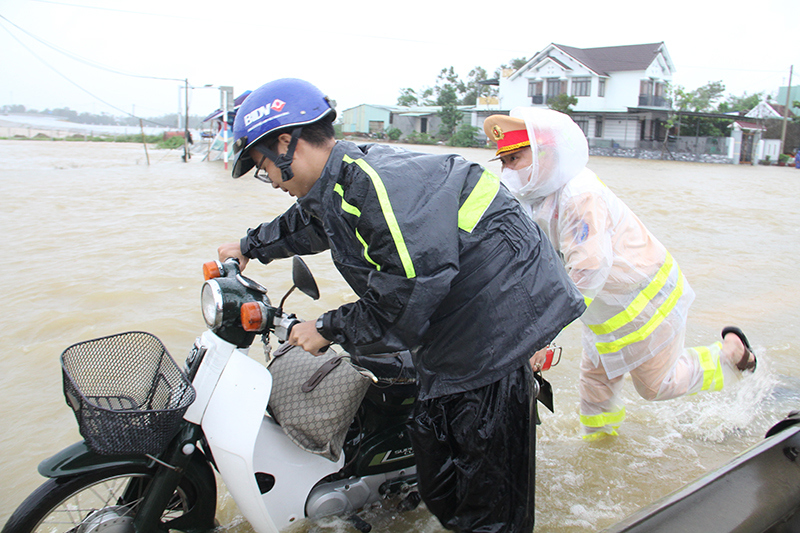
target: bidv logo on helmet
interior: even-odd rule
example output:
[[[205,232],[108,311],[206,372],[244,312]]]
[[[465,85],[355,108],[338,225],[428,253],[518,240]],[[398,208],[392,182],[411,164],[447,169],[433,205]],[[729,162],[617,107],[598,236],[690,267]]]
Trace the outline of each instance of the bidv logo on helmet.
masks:
[[[244,119],[245,127],[260,119],[269,115],[272,109],[279,112],[283,109],[286,104],[285,102],[279,99],[275,99],[269,107],[265,105],[257,108],[245,116]]]

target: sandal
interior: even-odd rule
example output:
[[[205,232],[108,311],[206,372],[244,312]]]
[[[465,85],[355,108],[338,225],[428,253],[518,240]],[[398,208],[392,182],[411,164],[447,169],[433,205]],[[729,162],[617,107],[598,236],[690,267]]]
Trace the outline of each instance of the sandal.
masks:
[[[755,371],[757,364],[757,358],[750,345],[748,340],[739,327],[729,326],[722,329],[722,339],[729,333],[735,334],[741,341],[745,347],[744,354],[740,361],[736,365],[737,369],[743,372],[748,371],[752,373]],[[753,361],[750,360],[751,353],[753,356]]]

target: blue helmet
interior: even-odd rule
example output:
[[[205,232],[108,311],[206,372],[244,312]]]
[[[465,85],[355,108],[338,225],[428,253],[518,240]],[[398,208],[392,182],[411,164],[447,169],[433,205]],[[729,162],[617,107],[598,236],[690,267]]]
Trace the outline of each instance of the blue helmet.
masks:
[[[233,127],[234,145],[233,143],[234,161],[232,173],[233,178],[238,178],[255,166],[255,162],[249,152],[251,147],[255,146],[257,150],[270,159],[281,170],[284,182],[294,176],[290,167],[295,147],[303,126],[325,119],[334,121],[336,114],[327,97],[318,89],[308,82],[298,79],[286,78],[268,82],[251,93],[243,102],[237,112]],[[279,155],[262,145],[256,144],[272,135],[286,132],[293,136],[287,153]]]

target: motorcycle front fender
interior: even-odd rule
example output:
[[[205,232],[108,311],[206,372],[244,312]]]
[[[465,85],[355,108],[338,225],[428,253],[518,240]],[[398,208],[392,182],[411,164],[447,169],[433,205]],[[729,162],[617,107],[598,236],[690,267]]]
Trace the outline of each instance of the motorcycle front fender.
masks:
[[[265,416],[272,388],[272,376],[266,368],[237,350],[231,356],[210,399],[202,421],[202,427],[218,470],[239,509],[257,533],[276,533],[293,522],[303,518],[307,495],[319,480],[340,469],[344,461],[343,456],[336,462],[302,450],[289,440],[281,428],[269,417]]]
[[[204,413],[201,425],[218,470],[227,488],[243,515],[257,533],[278,533],[278,529],[272,519],[261,497],[261,491],[255,478],[254,452],[259,431],[267,406],[271,390],[272,377],[266,368],[241,352],[233,351],[210,397]]]
[[[80,441],[62,450],[39,464],[38,471],[42,476],[49,478],[56,478],[83,474],[110,467],[134,464],[146,467],[151,465],[151,460],[142,455],[132,455],[108,456],[100,455],[90,450],[84,441]]]

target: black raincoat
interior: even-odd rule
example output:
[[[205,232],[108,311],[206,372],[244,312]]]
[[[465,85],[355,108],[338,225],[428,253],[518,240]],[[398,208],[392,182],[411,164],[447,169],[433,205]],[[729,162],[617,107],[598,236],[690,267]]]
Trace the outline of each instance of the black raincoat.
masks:
[[[472,390],[496,382],[524,364],[534,352],[548,344],[562,328],[580,316],[585,308],[582,297],[567,276],[550,243],[493,174],[459,156],[413,153],[387,145],[361,145],[337,141],[322,174],[310,191],[281,216],[250,231],[240,242],[243,255],[267,263],[277,258],[316,253],[330,249],[335,266],[360,299],[323,314],[323,335],[352,353],[363,355],[412,350],[419,379],[421,400]]]

